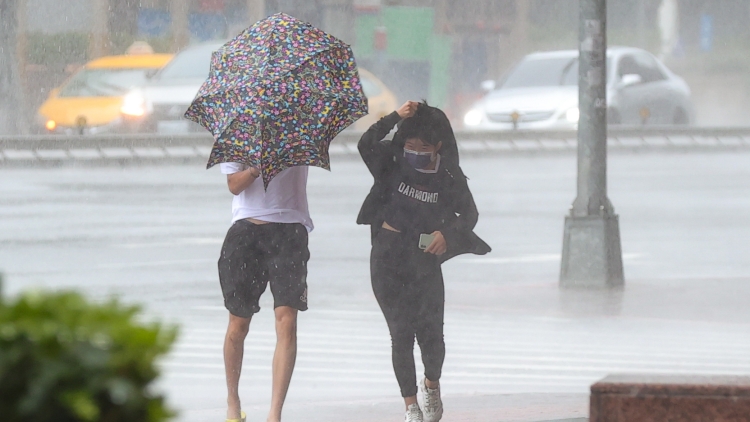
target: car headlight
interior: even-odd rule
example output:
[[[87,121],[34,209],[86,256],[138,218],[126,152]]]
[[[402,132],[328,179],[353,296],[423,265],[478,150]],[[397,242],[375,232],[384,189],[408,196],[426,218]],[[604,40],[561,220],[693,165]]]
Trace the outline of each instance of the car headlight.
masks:
[[[122,114],[133,117],[143,117],[146,113],[146,102],[144,96],[139,92],[131,92],[124,97],[122,106],[120,110]]]
[[[49,132],[53,132],[57,129],[58,125],[57,121],[54,120],[45,116],[40,113],[39,112],[36,116],[35,120],[37,127],[46,129]]]
[[[580,111],[578,107],[572,107],[565,112],[565,118],[568,122],[573,123],[578,123],[580,118]]]
[[[467,126],[477,126],[481,124],[484,117],[482,111],[478,109],[473,109],[468,112],[464,117],[464,124]]]

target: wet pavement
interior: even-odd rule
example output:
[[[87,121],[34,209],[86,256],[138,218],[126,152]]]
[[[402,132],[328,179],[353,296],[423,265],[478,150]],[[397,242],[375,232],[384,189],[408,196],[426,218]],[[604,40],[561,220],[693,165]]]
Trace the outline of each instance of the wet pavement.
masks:
[[[586,417],[588,385],[611,372],[750,374],[750,310],[747,306],[750,288],[750,152],[664,152],[616,153],[610,157],[610,197],[620,217],[627,288],[621,291],[562,291],[557,288],[564,216],[575,196],[575,155],[470,157],[462,161],[481,214],[477,232],[495,248],[487,257],[456,257],[444,266],[447,293],[446,330],[447,354],[443,381],[447,420],[535,421]],[[187,422],[223,419],[224,386],[221,347],[226,320],[216,274],[216,258],[230,219],[231,197],[219,172],[197,166],[0,169],[0,269],[6,276],[5,294],[36,287],[79,288],[96,298],[118,293],[126,300],[145,303],[148,314],[182,325],[182,335],[172,354],[163,362],[164,376],[160,384]],[[363,165],[353,159],[334,160],[332,173],[312,168],[309,193],[316,229],[310,237],[309,311],[301,315],[298,363],[285,414],[287,421],[381,421],[402,419],[397,387],[390,365],[388,333],[369,287],[369,230],[353,223],[371,181]],[[263,421],[270,394],[270,364],[274,341],[270,296],[266,296],[248,339],[241,391],[251,421]]]

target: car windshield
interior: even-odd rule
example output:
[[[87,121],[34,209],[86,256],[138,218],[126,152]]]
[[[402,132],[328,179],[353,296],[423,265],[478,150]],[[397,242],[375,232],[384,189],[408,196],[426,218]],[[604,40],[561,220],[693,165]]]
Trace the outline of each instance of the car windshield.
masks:
[[[203,79],[207,78],[210,70],[210,64],[213,51],[217,48],[212,46],[185,50],[174,57],[170,63],[159,73],[158,78],[167,80],[174,79]]]
[[[124,95],[127,91],[136,86],[142,85],[147,81],[146,74],[149,69],[85,69],[78,73],[66,84],[62,88],[58,97],[108,97]]]
[[[578,82],[578,58],[565,57],[561,58],[527,59],[523,61],[517,66],[513,70],[507,77],[502,85],[502,89],[537,87],[566,86],[577,86]]]

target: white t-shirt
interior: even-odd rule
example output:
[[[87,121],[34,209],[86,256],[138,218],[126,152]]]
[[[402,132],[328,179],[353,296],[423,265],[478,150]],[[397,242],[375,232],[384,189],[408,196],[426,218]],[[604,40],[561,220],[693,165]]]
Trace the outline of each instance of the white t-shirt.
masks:
[[[272,223],[299,223],[304,225],[308,231],[312,231],[314,227],[309,213],[306,189],[308,174],[308,167],[298,166],[286,169],[273,178],[265,192],[262,179],[258,179],[233,199],[232,208],[233,217],[232,222],[242,219],[251,218]],[[236,163],[221,163],[220,167],[222,174],[233,174],[245,170],[248,166]]]

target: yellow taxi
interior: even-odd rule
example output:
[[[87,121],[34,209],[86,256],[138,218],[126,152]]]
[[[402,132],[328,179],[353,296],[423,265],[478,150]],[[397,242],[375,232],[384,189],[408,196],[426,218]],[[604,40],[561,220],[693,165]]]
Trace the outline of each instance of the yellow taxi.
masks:
[[[370,72],[362,68],[358,68],[364,93],[368,99],[369,113],[368,115],[358,120],[353,126],[354,130],[365,131],[374,123],[381,118],[396,110],[399,105],[397,97],[388,88],[383,82]]]
[[[121,111],[123,98],[131,88],[145,84],[151,74],[155,73],[170,61],[172,54],[144,54],[134,49],[130,49],[138,53],[99,58],[88,63],[80,70],[73,75],[61,86],[53,90],[38,111],[38,119],[43,131],[50,133],[73,134],[115,132],[121,130],[126,123],[122,120]]]

